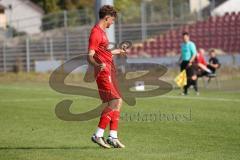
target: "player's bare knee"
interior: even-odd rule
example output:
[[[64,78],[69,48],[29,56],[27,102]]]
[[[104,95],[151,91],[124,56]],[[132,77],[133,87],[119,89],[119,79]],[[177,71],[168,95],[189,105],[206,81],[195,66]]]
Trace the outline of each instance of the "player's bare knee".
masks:
[[[119,99],[118,100],[118,106],[121,107],[122,106],[122,102],[123,102],[121,98]]]
[[[111,108],[116,109],[120,109],[120,108],[122,104],[122,99],[117,99],[110,101],[110,103],[109,104]]]
[[[114,99],[114,104],[117,108],[118,107],[122,105],[122,99],[117,99],[115,101]]]
[[[118,111],[119,109],[120,111],[122,104],[122,99],[118,99],[117,102],[117,107],[116,105]]]

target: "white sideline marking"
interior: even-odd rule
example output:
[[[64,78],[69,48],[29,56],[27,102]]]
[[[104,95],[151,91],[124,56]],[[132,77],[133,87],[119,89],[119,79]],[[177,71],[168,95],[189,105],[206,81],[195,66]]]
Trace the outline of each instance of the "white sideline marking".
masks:
[[[34,91],[32,90],[41,91],[49,91],[53,89],[49,88],[33,88],[35,87],[31,88],[27,87],[22,88],[24,87],[19,87],[13,86],[15,87],[4,86],[0,86],[0,89],[15,90],[29,90]]]
[[[161,98],[174,99],[178,99],[195,100],[211,101],[228,102],[240,102],[240,100],[238,99],[233,99],[219,98],[215,98],[201,97],[197,96],[199,97],[195,97],[179,96],[159,96],[160,99]],[[0,99],[0,102],[27,102],[44,101],[50,101],[57,100],[55,101],[60,100],[66,99],[75,100],[84,99],[84,97],[78,98],[74,97],[76,98],[65,97],[67,98],[33,98],[25,99],[27,98],[17,99]],[[158,97],[151,97],[154,98],[158,98]]]
[[[226,102],[240,102],[240,100],[238,99],[233,99],[221,98],[213,97],[213,98],[197,96],[196,97],[190,96],[172,96],[162,95],[164,96],[159,96],[160,98],[177,99],[195,100],[213,101]],[[0,102],[25,102],[32,101],[30,102],[39,101],[47,101],[58,100],[58,99],[58,98],[32,98],[27,99],[21,98],[23,99],[0,99]],[[33,88],[23,87],[25,88],[15,86],[13,87],[0,86],[0,89],[7,89],[22,90],[26,90],[47,91],[54,91],[50,88]],[[233,92],[240,92],[240,91],[225,91],[230,93]],[[78,98],[68,98],[74,100],[80,99]],[[155,97],[150,97],[153,98],[157,98]],[[59,99],[62,99],[64,98],[59,98]],[[67,99],[66,97],[65,99]],[[82,100],[82,97],[81,98]]]
[[[196,97],[179,96],[160,96],[160,97],[172,99],[180,99],[195,100],[199,100],[212,101],[216,101],[231,102],[240,102],[240,100],[238,99],[234,99],[220,98],[215,98],[201,97],[200,96]]]
[[[48,101],[57,100],[57,98],[33,98],[25,99],[27,98],[23,98],[21,99],[0,99],[0,102],[27,102],[42,101]]]

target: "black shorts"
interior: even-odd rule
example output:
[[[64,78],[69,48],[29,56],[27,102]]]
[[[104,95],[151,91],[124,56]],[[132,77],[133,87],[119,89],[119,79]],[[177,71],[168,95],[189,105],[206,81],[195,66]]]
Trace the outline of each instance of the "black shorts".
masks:
[[[210,65],[207,65],[207,68],[211,70],[213,74],[214,73],[216,72],[216,69]]]
[[[181,65],[180,66],[180,70],[182,71],[187,68],[187,67],[189,63],[189,61],[182,61]]]

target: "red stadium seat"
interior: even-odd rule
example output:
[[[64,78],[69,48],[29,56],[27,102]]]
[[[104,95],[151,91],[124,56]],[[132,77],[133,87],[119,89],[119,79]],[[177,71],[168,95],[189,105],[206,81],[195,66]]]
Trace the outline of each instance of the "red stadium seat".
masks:
[[[161,35],[156,37],[155,41],[147,42],[143,42],[143,49],[153,56],[159,56],[166,55],[167,52],[174,51],[180,53],[180,45],[182,42],[182,33],[185,31],[189,32],[192,40],[195,42],[198,48],[203,48],[207,49],[214,48],[218,48],[228,52],[240,52],[240,12],[236,13],[235,12],[231,13],[226,13],[223,17],[216,16],[218,17],[210,17],[204,21],[198,21],[193,24],[183,26],[176,29],[170,30]],[[136,52],[135,50],[131,50],[132,53]]]

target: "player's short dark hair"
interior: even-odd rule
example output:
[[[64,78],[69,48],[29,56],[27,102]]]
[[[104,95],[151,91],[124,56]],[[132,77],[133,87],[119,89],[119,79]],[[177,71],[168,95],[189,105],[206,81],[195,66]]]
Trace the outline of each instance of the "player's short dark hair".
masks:
[[[189,35],[189,33],[187,32],[183,32],[182,35],[183,36],[187,35],[188,37]]]
[[[101,7],[99,11],[99,18],[102,19],[106,16],[108,15],[112,17],[117,17],[117,12],[113,6],[109,5],[105,5]]]

